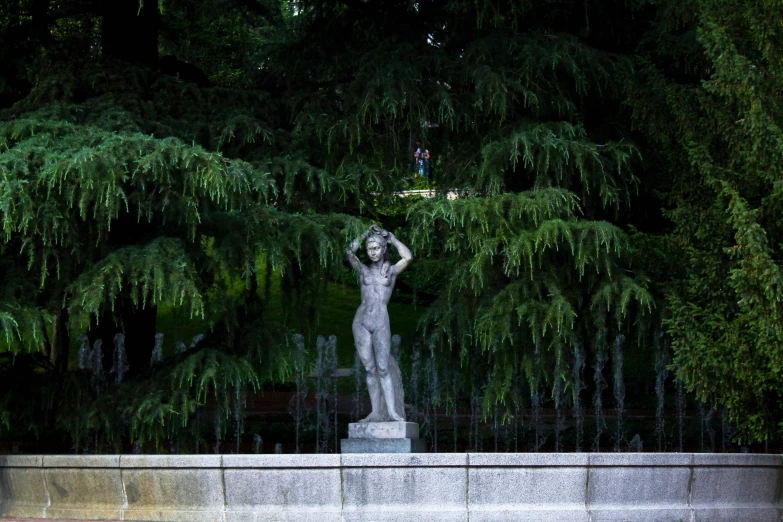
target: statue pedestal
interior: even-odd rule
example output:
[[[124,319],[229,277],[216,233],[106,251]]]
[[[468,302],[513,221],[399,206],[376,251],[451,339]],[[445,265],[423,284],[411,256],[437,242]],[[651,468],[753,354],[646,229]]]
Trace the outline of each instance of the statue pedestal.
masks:
[[[349,424],[349,438],[341,440],[341,453],[426,453],[426,445],[424,440],[419,438],[419,427],[417,423],[401,421],[394,422],[377,422],[355,423]]]

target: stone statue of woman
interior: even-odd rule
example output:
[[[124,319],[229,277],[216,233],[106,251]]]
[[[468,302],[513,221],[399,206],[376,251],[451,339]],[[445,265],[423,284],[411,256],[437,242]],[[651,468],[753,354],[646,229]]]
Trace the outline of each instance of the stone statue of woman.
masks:
[[[391,233],[373,224],[361,239],[354,240],[346,253],[349,264],[359,273],[361,293],[361,303],[356,312],[352,327],[356,348],[367,373],[367,384],[372,406],[372,413],[360,422],[405,421],[404,398],[400,371],[397,363],[391,355],[391,335],[387,304],[392,294],[397,276],[406,269],[412,260],[412,253]],[[360,262],[356,255],[362,240],[366,242],[366,250],[371,262],[368,266]],[[401,258],[395,265],[390,264],[388,244],[395,247]]]

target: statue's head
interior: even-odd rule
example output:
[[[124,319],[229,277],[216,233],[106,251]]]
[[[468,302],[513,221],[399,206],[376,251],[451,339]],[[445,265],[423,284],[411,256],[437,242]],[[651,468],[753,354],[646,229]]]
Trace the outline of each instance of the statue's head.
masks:
[[[370,227],[370,233],[366,239],[366,247],[368,256],[372,262],[377,262],[383,260],[388,262],[388,232],[384,230],[376,225]]]

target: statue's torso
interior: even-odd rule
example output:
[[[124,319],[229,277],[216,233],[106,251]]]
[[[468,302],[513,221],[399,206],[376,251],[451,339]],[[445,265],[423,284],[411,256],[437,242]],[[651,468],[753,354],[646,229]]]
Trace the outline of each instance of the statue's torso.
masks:
[[[386,306],[390,299],[394,287],[396,276],[391,268],[383,276],[380,269],[372,266],[364,266],[360,275],[360,284],[362,301],[357,311],[357,316],[368,329],[372,330],[382,323],[388,324],[388,314]]]

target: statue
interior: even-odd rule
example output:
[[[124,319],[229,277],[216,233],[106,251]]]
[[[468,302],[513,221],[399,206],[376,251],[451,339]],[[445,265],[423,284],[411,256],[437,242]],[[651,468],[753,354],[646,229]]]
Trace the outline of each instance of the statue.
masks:
[[[353,241],[346,253],[348,262],[359,274],[361,293],[361,303],[356,312],[352,327],[356,349],[367,372],[367,384],[372,406],[372,413],[360,422],[405,421],[404,398],[401,376],[398,364],[391,355],[391,336],[387,305],[392,294],[397,276],[406,269],[412,260],[412,253],[392,233],[374,225],[361,238]],[[356,256],[362,239],[366,244],[367,253],[371,263],[365,266]],[[402,259],[395,264],[390,265],[388,244],[395,247]]]

